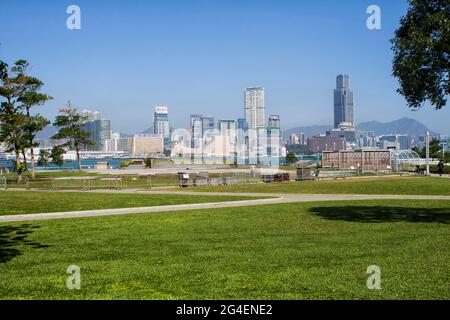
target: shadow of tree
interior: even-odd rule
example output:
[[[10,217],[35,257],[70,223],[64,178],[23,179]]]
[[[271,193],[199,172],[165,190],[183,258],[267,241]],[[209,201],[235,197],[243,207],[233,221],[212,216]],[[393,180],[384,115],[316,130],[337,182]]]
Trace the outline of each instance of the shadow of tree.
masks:
[[[36,229],[40,227],[36,226],[33,226],[29,224],[24,224],[17,226],[0,226],[0,263],[6,263],[18,255],[23,253],[15,247],[23,245],[30,246],[33,248],[47,248],[49,245],[44,245],[37,242],[33,242],[27,239],[30,234]]]
[[[417,222],[450,224],[450,208],[423,208],[401,207],[377,206],[342,206],[340,207],[315,207],[308,210],[313,214],[329,220],[340,220],[352,222],[372,223],[395,222]]]

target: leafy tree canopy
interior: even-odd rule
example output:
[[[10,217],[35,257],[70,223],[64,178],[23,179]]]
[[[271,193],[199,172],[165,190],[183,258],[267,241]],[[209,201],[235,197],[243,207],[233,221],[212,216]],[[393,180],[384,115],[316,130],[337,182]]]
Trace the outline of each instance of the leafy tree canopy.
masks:
[[[395,33],[395,37],[392,41],[392,48],[394,53],[393,66],[393,74],[399,81],[400,87],[397,91],[405,97],[408,107],[416,110],[423,106],[426,101],[430,102],[437,110],[446,106],[447,98],[450,93],[450,82],[449,78],[450,66],[450,0],[410,0],[408,12],[401,20],[399,29]]]

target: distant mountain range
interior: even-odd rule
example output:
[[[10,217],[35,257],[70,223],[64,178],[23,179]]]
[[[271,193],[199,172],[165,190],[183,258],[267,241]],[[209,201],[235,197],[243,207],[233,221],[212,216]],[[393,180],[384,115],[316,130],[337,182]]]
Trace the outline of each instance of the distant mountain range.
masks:
[[[377,135],[393,134],[397,133],[402,134],[408,134],[414,137],[417,137],[424,134],[426,131],[430,131],[431,136],[439,134],[429,129],[417,120],[405,117],[394,121],[384,123],[376,121],[364,122],[357,125],[357,130],[364,131],[373,131]],[[285,138],[291,135],[289,134],[303,132],[307,136],[319,135],[332,128],[332,125],[316,125],[314,126],[308,126],[294,128],[284,131]]]

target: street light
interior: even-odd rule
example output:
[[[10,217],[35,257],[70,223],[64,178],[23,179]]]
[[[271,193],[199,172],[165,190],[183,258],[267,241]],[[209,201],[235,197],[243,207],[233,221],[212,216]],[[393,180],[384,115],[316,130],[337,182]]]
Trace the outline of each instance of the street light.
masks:
[[[430,150],[429,146],[430,142],[430,135],[428,130],[426,133],[426,175],[429,176],[430,174],[429,158],[430,154]]]

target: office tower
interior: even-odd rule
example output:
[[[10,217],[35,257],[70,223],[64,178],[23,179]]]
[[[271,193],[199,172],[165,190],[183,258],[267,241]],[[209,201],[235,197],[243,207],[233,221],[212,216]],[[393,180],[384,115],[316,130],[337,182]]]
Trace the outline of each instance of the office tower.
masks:
[[[240,118],[238,119],[237,120],[237,126],[239,130],[247,131],[248,130],[248,126],[247,122],[245,118]]]
[[[220,140],[216,144],[216,152],[223,155],[224,162],[227,158],[234,163],[236,163],[237,151],[236,147],[237,139],[237,125],[236,121],[232,120],[219,120],[218,126],[219,132],[218,139]]]
[[[213,130],[214,130],[215,127],[214,122],[214,118],[212,117],[203,117],[201,118],[202,122],[202,135],[204,139],[208,131]]]
[[[105,140],[105,144],[104,149],[106,152],[117,152],[118,150],[118,141],[120,138],[120,133],[116,132],[115,133],[111,132],[110,137],[110,139]]]
[[[263,88],[258,87],[256,88],[247,88],[245,91],[245,118],[247,122],[249,129],[259,129],[265,127],[265,113],[264,92]]]
[[[89,121],[100,120],[100,113],[97,111],[93,111],[85,109],[82,112],[82,116],[86,117],[86,120]]]
[[[399,150],[406,150],[411,148],[412,144],[412,137],[408,135],[404,134],[392,134],[388,135],[383,135],[379,137],[379,147],[383,149],[388,149],[393,148]]]
[[[96,144],[87,148],[88,151],[106,151],[106,140],[109,140],[111,132],[110,127],[110,120],[101,119],[103,120],[100,120],[87,121],[84,126],[84,131],[90,133],[90,140]]]
[[[268,128],[271,129],[279,129],[281,128],[280,121],[280,117],[277,115],[273,115],[269,116],[268,124]]]
[[[202,138],[202,115],[196,114],[194,114],[190,116],[190,123],[191,143],[191,148],[197,148],[200,146]]]
[[[221,135],[228,135],[226,136],[232,135],[236,135],[237,126],[236,121],[232,120],[219,120],[218,127],[219,131]]]
[[[325,151],[329,151],[346,150],[346,139],[343,137],[321,136],[314,136],[312,137],[308,137],[307,141],[307,145],[310,152],[315,153],[319,153]]]
[[[267,155],[270,157],[278,157],[280,154],[280,148],[282,144],[281,142],[282,138],[280,118],[277,114],[269,116],[267,131]]]
[[[169,149],[170,145],[170,129],[168,113],[168,108],[164,106],[157,106],[155,107],[154,118],[154,134],[157,134],[162,136],[164,140],[164,145],[165,149]]]
[[[341,123],[347,123],[351,126],[355,126],[354,118],[354,114],[353,93],[350,88],[349,83],[349,75],[338,75],[336,81],[336,88],[334,91],[334,127],[338,128]]]
[[[143,156],[152,156],[163,153],[164,147],[164,141],[162,136],[158,134],[136,134],[132,137],[128,139],[130,139],[131,154],[136,157]]]
[[[306,145],[306,143],[305,134],[302,132],[300,132],[299,136],[300,140],[300,144],[302,145]]]

